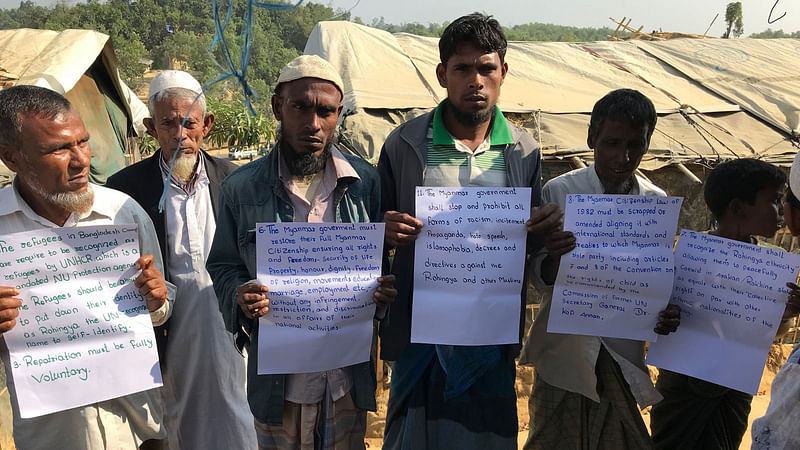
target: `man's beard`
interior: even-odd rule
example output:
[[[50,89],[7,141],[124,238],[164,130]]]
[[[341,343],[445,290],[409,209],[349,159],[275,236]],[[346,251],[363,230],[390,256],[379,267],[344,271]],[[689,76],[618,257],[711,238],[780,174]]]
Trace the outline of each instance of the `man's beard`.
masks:
[[[181,152],[176,159],[173,168],[173,174],[185,183],[189,182],[194,175],[198,158],[198,154],[196,153],[189,154]]]
[[[48,192],[42,185],[37,174],[32,174],[35,175],[28,180],[28,185],[36,194],[47,202],[71,213],[83,214],[89,212],[93,206],[94,198],[94,192],[91,184],[87,184],[87,189],[83,192],[57,192],[59,193]]]
[[[494,105],[484,110],[468,113],[460,110],[454,106],[448,100],[446,104],[447,108],[451,111],[453,116],[457,122],[466,127],[475,127],[484,123],[494,118],[495,113],[495,109]]]
[[[327,161],[331,153],[331,145],[336,139],[337,133],[333,134],[326,144],[321,154],[317,155],[313,153],[306,153],[298,154],[283,138],[280,129],[276,132],[276,136],[279,148],[289,171],[294,177],[307,177],[318,173],[325,169]]]
[[[604,189],[604,194],[608,195],[619,194],[629,194],[633,186],[633,177],[631,177],[626,180],[619,183],[608,182],[601,180],[601,183]]]

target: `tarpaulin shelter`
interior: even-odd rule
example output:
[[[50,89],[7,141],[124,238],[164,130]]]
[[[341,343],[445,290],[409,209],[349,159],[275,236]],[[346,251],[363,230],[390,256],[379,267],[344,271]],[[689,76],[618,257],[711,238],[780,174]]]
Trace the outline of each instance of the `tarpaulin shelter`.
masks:
[[[752,157],[788,167],[797,151],[796,140],[800,127],[800,39],[714,39],[708,38],[659,41],[611,41],[576,43],[552,42],[510,42],[506,56],[509,69],[497,106],[513,120],[528,129],[542,146],[545,180],[572,167],[590,163],[593,156],[585,142],[592,105],[607,92],[620,88],[638,89],[653,101],[660,117],[648,152],[639,168],[673,194],[686,196],[689,203],[698,201],[699,183],[708,168],[725,159]],[[433,107],[447,96],[436,80],[435,67],[439,62],[438,39],[403,33],[396,34],[348,22],[337,21],[317,23],[307,42],[304,53],[321,55],[339,69],[345,85],[345,116],[341,122],[343,146],[376,164],[383,141],[395,126]]]
[[[47,30],[25,29],[0,30],[0,89],[20,84],[47,87],[65,95],[81,115],[91,136],[90,142],[92,149],[91,180],[102,185],[107,177],[127,165],[125,155],[129,149],[129,138],[142,132],[142,118],[147,117],[147,108],[124,83],[119,77],[116,59],[111,41],[108,35],[88,30],[66,30],[59,32]],[[0,164],[6,176],[6,182],[10,180],[8,170]]]

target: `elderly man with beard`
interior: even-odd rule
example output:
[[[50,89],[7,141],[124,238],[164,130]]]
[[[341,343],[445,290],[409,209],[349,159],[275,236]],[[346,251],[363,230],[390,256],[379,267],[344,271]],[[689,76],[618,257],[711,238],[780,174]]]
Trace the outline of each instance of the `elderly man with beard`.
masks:
[[[260,449],[365,449],[366,410],[375,410],[375,371],[371,362],[315,373],[279,375],[261,375],[257,374],[258,318],[269,313],[268,287],[257,282],[255,225],[259,222],[338,222],[349,223],[378,221],[380,212],[378,174],[372,166],[360,158],[342,154],[334,142],[338,117],[342,109],[343,84],[338,72],[326,61],[312,54],[296,57],[281,70],[272,103],[273,113],[281,125],[277,145],[269,154],[238,169],[223,183],[218,227],[207,266],[211,274],[228,330],[235,334],[248,336],[251,357],[248,363],[248,397],[255,424]],[[394,299],[393,276],[380,277],[373,299],[381,308]]]
[[[215,229],[222,180],[237,167],[231,162],[213,157],[201,149],[214,121],[214,115],[206,112],[206,102],[199,82],[184,71],[163,71],[153,79],[150,86],[148,105],[151,116],[143,121],[148,131],[158,142],[161,147],[153,156],[124,169],[109,178],[107,186],[123,191],[139,202],[154,222],[166,268],[166,278],[177,286],[177,297],[172,318],[159,332],[164,384],[165,422],[170,448],[200,450],[225,448],[252,449],[256,444],[251,415],[247,407],[245,389],[245,359],[231,344],[205,264]],[[166,183],[167,193],[163,211],[159,209],[159,200]],[[170,165],[177,150],[174,166],[170,173]]]
[[[165,282],[161,274],[162,264],[155,231],[146,213],[125,194],[89,183],[91,153],[88,133],[80,116],[63,96],[51,90],[30,86],[18,86],[0,91],[0,158],[16,175],[12,185],[0,190],[0,234],[49,229],[59,227],[76,227],[111,224],[136,224],[141,256],[135,263],[141,272],[134,281],[140,294],[144,296],[154,327],[166,321],[171,311],[171,300],[174,296],[173,286]],[[17,449],[47,449],[54,448],[98,450],[112,448],[157,448],[157,440],[166,436],[162,424],[163,408],[158,390],[150,390],[38,417],[22,419],[16,398],[15,385],[6,348],[4,344],[1,353],[4,363],[12,402],[14,439]],[[7,332],[15,326],[21,301],[20,291],[11,286],[0,286],[0,333]]]
[[[518,429],[515,388],[515,360],[520,345],[458,346],[410,343],[413,277],[414,243],[423,225],[415,216],[415,186],[467,187],[531,187],[532,218],[527,223],[530,241],[526,252],[536,251],[535,237],[558,227],[563,221],[562,211],[553,204],[541,206],[541,164],[538,144],[528,133],[506,120],[496,104],[508,67],[504,59],[507,43],[500,24],[491,17],[476,13],[455,20],[444,31],[439,41],[440,61],[436,73],[440,85],[447,90],[447,98],[432,112],[401,125],[386,139],[378,166],[381,176],[382,202],[386,227],[386,250],[396,249],[391,271],[399,280],[397,301],[381,324],[381,356],[394,362],[383,449],[516,449]],[[524,310],[525,288],[520,291],[520,313]]]

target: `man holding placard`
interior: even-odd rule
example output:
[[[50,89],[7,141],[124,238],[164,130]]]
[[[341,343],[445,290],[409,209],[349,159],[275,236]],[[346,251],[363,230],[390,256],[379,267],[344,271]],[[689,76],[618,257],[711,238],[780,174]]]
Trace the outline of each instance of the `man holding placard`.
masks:
[[[425,448],[495,449],[516,448],[517,433],[516,395],[514,390],[516,345],[438,345],[411,343],[412,290],[416,240],[424,225],[415,204],[419,186],[456,188],[473,186],[490,188],[529,187],[532,218],[528,223],[529,236],[549,231],[561,225],[562,213],[555,205],[540,206],[540,157],[538,145],[529,134],[506,120],[496,105],[508,66],[504,61],[507,43],[499,22],[486,15],[476,13],[458,18],[445,29],[439,42],[441,64],[435,69],[440,85],[447,89],[448,97],[434,111],[401,125],[386,140],[379,160],[387,251],[395,250],[392,271],[400,281],[398,299],[381,325],[381,357],[394,361],[384,443],[386,449]],[[518,312],[524,305],[524,283],[519,283],[522,298],[512,308]],[[450,245],[459,246],[476,244],[463,239]],[[446,317],[436,317],[443,327],[450,326]],[[519,320],[505,325],[516,332]],[[481,263],[473,258],[462,258],[464,263]],[[499,208],[516,203],[501,201]],[[524,220],[518,224],[524,234]],[[461,334],[470,334],[472,330],[464,329]],[[525,265],[523,257],[515,264]]]
[[[800,310],[800,290],[794,284],[800,264],[800,258],[762,240],[758,236],[771,237],[778,230],[785,176],[781,168],[749,157],[720,163],[705,179],[704,198],[717,226],[706,234],[682,230],[676,249],[676,278],[671,301],[682,306],[685,317],[680,331],[653,344],[648,352],[648,363],[660,368],[656,386],[664,398],[651,409],[651,427],[655,449],[737,449],[747,428],[752,396],[757,391],[770,346],[775,338],[788,331],[789,322]],[[713,353],[713,367],[705,363]]]
[[[151,117],[143,119],[149,134],[159,142],[160,148],[153,156],[121,170],[108,179],[107,186],[123,191],[136,200],[148,213],[156,227],[162,254],[167,266],[166,278],[177,286],[177,296],[172,317],[160,332],[164,379],[165,420],[170,448],[181,449],[255,448],[256,442],[245,392],[245,360],[230,342],[205,264],[215,229],[220,190],[223,179],[238,167],[229,161],[211,156],[202,149],[204,139],[213,127],[214,115],[206,111],[206,99],[199,82],[187,72],[172,70],[159,73],[150,84],[148,106]],[[168,188],[163,210],[158,205],[166,184]]]
[[[134,281],[139,293],[144,298],[153,326],[165,323],[171,312],[171,300],[174,296],[173,287],[165,282],[161,274],[162,264],[156,236],[152,223],[143,210],[126,195],[89,183],[91,153],[88,134],[81,118],[64,97],[47,89],[29,86],[19,86],[0,91],[0,158],[16,175],[13,185],[0,191],[0,235],[25,231],[48,230],[64,227],[80,227],[120,224],[137,226],[140,257],[134,266],[142,271]],[[150,447],[148,441],[165,437],[162,421],[163,411],[160,392],[149,390],[42,416],[22,419],[17,397],[28,393],[17,392],[12,371],[7,347],[1,354],[5,363],[14,416],[14,436],[17,448],[77,448],[90,449]],[[25,292],[10,286],[0,286],[0,331],[7,333],[16,327],[17,307],[26,309],[19,297],[28,298]],[[118,299],[109,297],[102,302],[113,303]]]
[[[363,449],[366,426],[366,410],[375,410],[375,371],[370,361],[312,373],[260,372],[258,365],[262,327],[274,325],[264,322],[289,308],[270,304],[266,294],[282,286],[266,286],[255,279],[264,267],[257,267],[257,240],[272,232],[279,232],[276,222],[325,222],[358,223],[376,221],[380,215],[378,175],[374,168],[360,158],[342,154],[334,142],[338,117],[342,110],[343,82],[331,64],[314,54],[296,57],[281,70],[272,103],[273,111],[280,124],[277,146],[267,155],[244,166],[229,176],[223,184],[218,225],[207,266],[213,280],[227,329],[237,335],[244,333],[249,339],[248,400],[254,416],[259,449],[337,448]],[[307,245],[279,249],[284,252],[265,270],[302,272],[310,266],[303,264],[304,258],[317,260],[317,250],[335,245],[311,244],[322,237],[303,236]],[[378,278],[381,283],[371,298],[380,306],[384,306],[394,298],[393,276]],[[305,288],[280,297],[297,306]],[[278,239],[281,245],[302,241],[298,234]],[[279,267],[276,261],[286,262],[293,254],[298,262],[288,267]],[[313,328],[334,331],[335,326],[314,323]],[[311,306],[302,306],[302,317],[313,313]],[[353,259],[347,254],[348,263],[336,264],[346,271]],[[286,359],[303,359],[303,355],[287,354]],[[346,255],[342,254],[331,260],[331,265]],[[299,277],[285,282],[303,282]],[[360,361],[369,360],[368,351]]]
[[[751,430],[753,450],[786,450],[800,448],[800,436],[797,432],[797,424],[800,419],[800,405],[797,400],[800,396],[800,345],[796,344],[788,358],[772,382],[769,406],[764,416],[754,421]],[[793,237],[800,236],[800,201],[798,197],[800,193],[800,153],[794,159],[789,176],[789,188],[786,193],[783,204],[783,214],[785,222]],[[793,289],[795,296],[797,291]]]
[[[575,248],[576,238],[571,232],[559,231],[551,234],[545,243],[547,250],[539,253],[532,264],[534,282],[540,291],[549,293],[535,320],[522,352],[520,363],[535,366],[536,376],[530,401],[531,425],[525,449],[580,448],[588,442],[603,442],[610,448],[647,448],[652,444],[636,404],[645,407],[659,400],[660,396],[653,386],[644,363],[644,341],[604,338],[592,336],[548,333],[547,329],[551,308],[552,286],[555,281],[560,257]],[[638,91],[623,89],[610,92],[593,106],[586,145],[594,151],[594,165],[572,171],[550,180],[543,188],[543,200],[554,202],[565,209],[568,194],[623,194],[649,196],[666,196],[661,189],[634,173],[647,149],[658,118],[653,103]],[[660,317],[657,332],[673,332],[678,320],[678,312],[671,309]]]

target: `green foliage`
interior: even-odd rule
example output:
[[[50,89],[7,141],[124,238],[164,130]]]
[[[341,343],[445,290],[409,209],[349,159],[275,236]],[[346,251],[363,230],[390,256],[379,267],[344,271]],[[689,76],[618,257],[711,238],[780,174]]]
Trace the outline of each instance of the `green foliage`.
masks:
[[[142,158],[146,157],[153,154],[160,147],[158,142],[149,134],[145,133],[144,135],[139,138],[139,152]]]
[[[504,31],[508,40],[513,41],[546,41],[579,42],[606,40],[613,33],[612,29],[606,27],[600,28],[585,28],[539,23],[529,23],[508,28],[504,27]],[[387,24],[382,17],[374,20],[369,26],[391,32],[404,32],[424,36],[439,37],[450,22],[444,22],[440,24],[434,23],[426,25],[418,23],[410,23],[399,25]]]
[[[751,38],[769,39],[776,38],[800,38],[800,31],[796,31],[791,33],[786,33],[781,29],[773,31],[773,30],[769,28],[762,32],[758,33],[754,33],[749,36]]]
[[[607,40],[609,35],[613,33],[612,29],[606,27],[600,28],[583,28],[559,25],[539,23],[532,23],[515,26],[505,29],[506,35],[509,40],[516,41],[544,41],[567,42],[579,42],[600,41]]]
[[[120,71],[125,81],[136,88],[146,68],[145,60],[153,60],[153,68],[166,68],[177,62],[179,67],[187,67],[202,83],[215,79],[220,75],[220,70],[213,60],[224,62],[219,45],[213,56],[208,54],[215,30],[211,5],[208,0],[109,0],[103,3],[95,0],[70,6],[70,2],[62,1],[51,7],[38,6],[29,0],[23,0],[17,9],[0,10],[0,29],[18,28],[22,27],[60,31],[66,29],[90,29],[109,34],[115,47]],[[308,35],[318,21],[333,18],[337,13],[333,9],[319,4],[309,3],[297,8],[281,11],[270,11],[256,7],[252,26],[251,57],[247,75],[249,80],[260,99],[269,98],[281,67],[303,51]],[[233,14],[225,35],[235,63],[239,63],[245,1],[235,1]],[[227,4],[221,1],[220,6],[223,18]],[[219,87],[213,90],[220,95],[223,89]],[[341,19],[348,19],[350,15],[344,14]]]
[[[120,36],[116,39],[112,39],[117,59],[118,68],[123,79],[134,90],[138,89],[143,83],[142,76],[147,69],[147,64],[144,62],[149,58],[149,54],[136,33],[133,33],[132,37],[128,38]]]
[[[258,111],[254,118],[241,104],[231,106],[208,98],[208,111],[215,113],[215,122],[207,139],[211,143],[216,146],[256,147],[261,143],[270,141],[274,135],[275,125],[271,118]]]
[[[727,27],[725,33],[721,36],[724,38],[730,38],[732,33],[735,38],[737,38],[743,34],[744,30],[743,30],[742,7],[741,2],[731,2],[726,6],[725,20]]]

